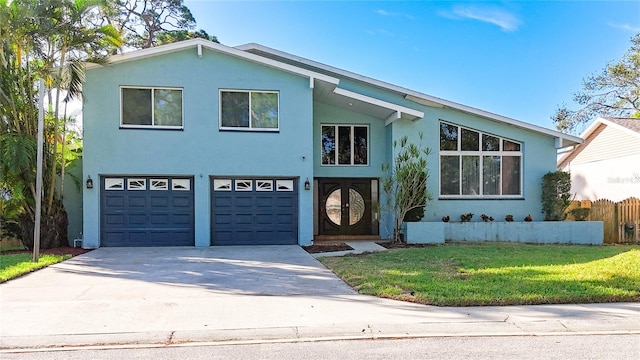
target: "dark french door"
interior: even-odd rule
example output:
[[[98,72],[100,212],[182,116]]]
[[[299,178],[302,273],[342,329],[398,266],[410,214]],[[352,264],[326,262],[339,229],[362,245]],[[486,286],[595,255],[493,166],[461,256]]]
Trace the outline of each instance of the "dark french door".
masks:
[[[373,220],[372,197],[372,179],[342,178],[323,178],[318,180],[318,221],[319,235],[377,235],[378,231],[372,224]]]

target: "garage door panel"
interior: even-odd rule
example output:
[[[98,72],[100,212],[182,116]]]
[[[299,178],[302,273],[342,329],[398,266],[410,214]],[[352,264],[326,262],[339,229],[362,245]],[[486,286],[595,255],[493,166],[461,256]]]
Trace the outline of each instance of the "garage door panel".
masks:
[[[276,204],[274,204],[278,207],[290,208],[290,207],[294,206],[294,199],[291,197],[283,197],[281,198],[277,198],[276,200]]]
[[[124,225],[125,221],[125,219],[124,215],[120,214],[114,214],[106,216],[105,220],[106,224],[113,226]]]
[[[256,198],[256,207],[261,208],[269,208],[273,207],[273,202],[274,200],[272,196],[268,197],[264,196],[259,196],[257,197]]]
[[[131,215],[127,216],[128,222],[127,220],[127,225],[134,226],[141,225],[145,225],[147,221],[147,215],[145,214],[129,214]]]
[[[164,196],[154,196],[150,197],[150,204],[152,208],[165,208],[169,207],[169,200],[167,196],[166,195]]]
[[[253,197],[246,195],[239,195],[235,200],[235,204],[237,208],[252,208],[253,206]]]
[[[253,215],[249,214],[238,214],[236,215],[235,216],[235,224],[238,225],[248,225],[252,223],[253,221]]]
[[[190,214],[173,214],[171,218],[171,222],[172,224],[183,225],[188,225],[190,224],[192,219]]]
[[[160,226],[172,223],[169,221],[170,217],[169,214],[152,214],[150,217],[150,221],[151,225],[156,225],[154,226],[160,225]]]
[[[180,208],[189,208],[192,204],[192,197],[186,196],[181,196],[179,197],[174,197],[173,200],[173,207]]]
[[[124,206],[124,200],[125,202],[124,196],[120,195],[111,195],[106,198],[105,205],[105,207],[110,208],[120,208]]]
[[[283,180],[269,179],[252,180],[247,177],[243,177],[240,186],[236,187],[236,179],[213,179],[211,189],[212,245],[258,245],[281,244],[297,244],[298,224],[298,210],[297,205],[298,195],[296,186],[288,187],[282,192],[272,185]],[[295,182],[287,179],[286,181]]]
[[[286,225],[293,225],[297,219],[293,216],[286,214],[280,215],[280,214],[276,216],[277,222],[277,224]]]
[[[232,216],[227,214],[218,214],[215,218],[215,224],[222,225],[227,225],[231,224],[232,220]]]
[[[273,224],[273,216],[270,214],[260,214],[255,217],[255,222],[258,224],[264,224],[266,225]]]
[[[105,183],[111,184],[115,178],[102,178],[101,187],[101,246],[193,246],[195,242],[192,179],[180,179],[186,185],[175,191],[167,186],[166,182],[151,181],[149,177],[136,176],[131,178],[123,177],[117,178],[120,183],[122,178],[127,187],[121,186],[116,188],[105,186]]]
[[[147,197],[146,197],[142,195],[132,195],[128,197],[128,206],[130,207],[139,208],[143,208],[147,206],[147,201],[148,201]]]
[[[125,242],[125,233],[122,231],[114,231],[106,233],[103,237],[103,241],[108,241],[109,243],[118,244],[124,244]],[[123,246],[121,245],[113,245],[116,246]]]

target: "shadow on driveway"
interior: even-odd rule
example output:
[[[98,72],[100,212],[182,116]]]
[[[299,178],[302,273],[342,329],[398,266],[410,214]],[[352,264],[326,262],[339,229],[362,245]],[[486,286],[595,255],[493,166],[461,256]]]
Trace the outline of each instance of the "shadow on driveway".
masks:
[[[357,293],[299,246],[234,246],[228,247],[194,248],[190,247],[134,248],[100,248],[83,255],[71,259],[55,266],[56,272],[63,276],[60,280],[67,284],[71,281],[92,281],[105,282],[105,279],[122,279],[142,281],[148,283],[170,285],[188,288],[199,288],[214,292],[249,295],[303,295],[316,296],[339,295],[352,295]],[[71,273],[80,277],[70,277]]]

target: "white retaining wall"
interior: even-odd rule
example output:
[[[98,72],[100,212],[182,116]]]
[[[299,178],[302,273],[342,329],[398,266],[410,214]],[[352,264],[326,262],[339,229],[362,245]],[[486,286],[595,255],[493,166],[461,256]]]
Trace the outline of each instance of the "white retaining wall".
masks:
[[[407,243],[416,243],[436,244],[448,241],[470,241],[474,242],[495,241],[547,244],[565,244],[602,245],[604,238],[603,222],[599,221],[577,222],[579,221],[561,222],[544,221],[546,222],[470,222],[466,223],[421,222],[406,223],[404,232]]]

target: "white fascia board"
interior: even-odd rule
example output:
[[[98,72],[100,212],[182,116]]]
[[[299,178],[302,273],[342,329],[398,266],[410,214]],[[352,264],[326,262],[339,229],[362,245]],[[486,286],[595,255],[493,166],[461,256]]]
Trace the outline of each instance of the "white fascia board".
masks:
[[[445,107],[461,111],[496,121],[505,123],[535,132],[544,134],[555,138],[559,137],[563,139],[562,143],[569,143],[563,147],[584,142],[581,138],[520,121],[475,108],[439,98],[395,85],[324,64],[300,57],[284,52],[253,43],[248,43],[234,48],[244,51],[255,50],[260,51],[301,63],[308,66],[314,67],[378,87],[403,94],[406,99],[427,106],[441,108]]]
[[[334,93],[357,100],[388,109],[394,111],[398,114],[402,114],[402,113],[418,118],[424,118],[424,113],[420,111],[409,108],[396,104],[377,99],[361,94],[340,88],[336,87],[334,90]],[[398,117],[396,120],[400,118]]]
[[[395,121],[400,119],[401,117],[401,113],[400,111],[396,111],[390,115],[385,121],[385,127],[389,125]]]
[[[107,60],[107,64],[112,64],[143,59],[163,54],[175,52],[190,48],[197,48],[199,56],[203,48],[223,53],[265,65],[295,74],[337,85],[340,79],[287,64],[223,45],[203,39],[198,38],[150,48],[146,49],[138,50],[128,53],[110,56]],[[102,65],[88,63],[85,68],[89,69]]]

